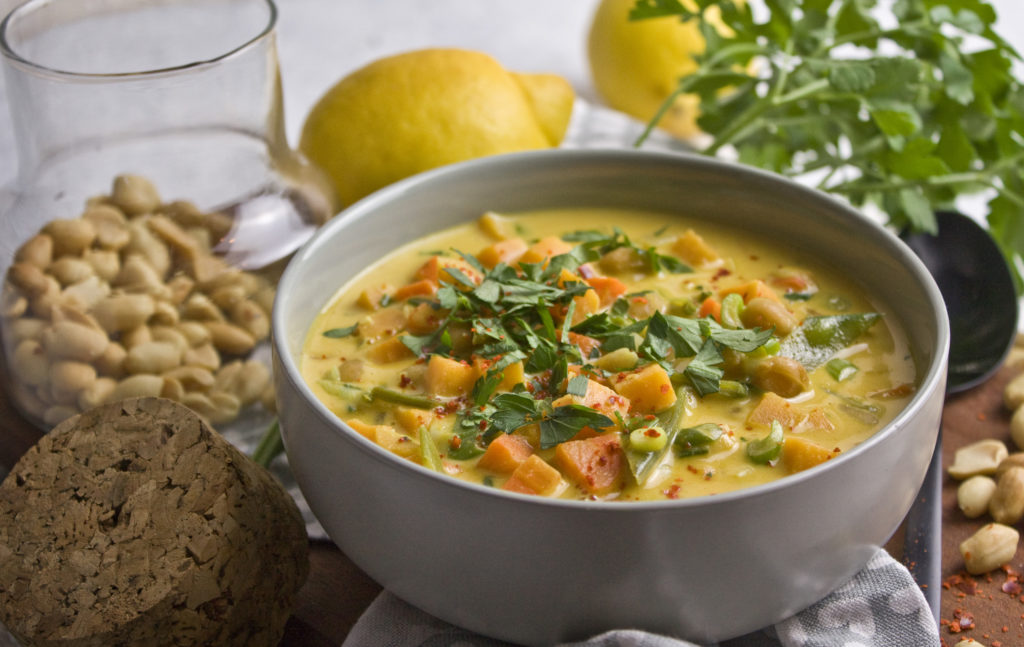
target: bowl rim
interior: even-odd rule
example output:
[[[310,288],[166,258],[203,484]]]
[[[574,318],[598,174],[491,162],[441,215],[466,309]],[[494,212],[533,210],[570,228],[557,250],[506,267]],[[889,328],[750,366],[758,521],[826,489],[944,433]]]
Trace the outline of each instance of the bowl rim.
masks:
[[[272,336],[276,367],[284,372],[279,378],[286,379],[315,415],[341,436],[346,436],[368,456],[394,469],[406,469],[463,493],[504,498],[510,502],[534,506],[601,511],[616,514],[635,514],[653,510],[696,508],[770,496],[796,487],[826,471],[838,469],[899,431],[926,406],[929,399],[943,395],[950,341],[948,317],[940,291],[924,264],[891,230],[832,195],[769,171],[738,163],[696,154],[635,149],[602,148],[598,149],[554,149],[506,153],[450,164],[407,177],[377,191],[344,208],[323,226],[293,255],[281,276],[272,315]],[[505,491],[441,474],[392,453],[352,429],[313,394],[299,372],[297,363],[287,347],[284,336],[289,287],[296,282],[304,259],[315,253],[319,242],[356,220],[370,216],[378,207],[422,186],[479,169],[532,167],[538,164],[617,163],[642,158],[666,167],[689,164],[782,185],[817,202],[831,203],[831,207],[873,229],[900,251],[901,260],[913,274],[937,318],[935,356],[920,378],[915,393],[908,404],[888,423],[867,439],[825,463],[772,481],[722,493],[675,499],[631,501],[550,498]],[[286,453],[290,441],[286,425],[281,424]],[[940,430],[936,424],[935,438]]]

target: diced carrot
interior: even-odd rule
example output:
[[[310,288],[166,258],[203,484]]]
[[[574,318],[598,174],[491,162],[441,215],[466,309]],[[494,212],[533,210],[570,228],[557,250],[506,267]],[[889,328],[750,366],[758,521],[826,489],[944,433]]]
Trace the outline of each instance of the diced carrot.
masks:
[[[400,337],[390,337],[375,342],[367,347],[365,354],[369,359],[378,364],[384,364],[397,361],[404,358],[413,357],[413,351],[401,341]]]
[[[528,248],[519,259],[519,263],[539,263],[557,255],[563,254],[571,251],[572,246],[557,236],[549,236],[539,240]]]
[[[476,371],[473,366],[467,363],[436,355],[432,355],[428,361],[425,377],[425,390],[432,395],[447,397],[464,396],[470,392],[476,379]]]
[[[602,308],[606,308],[610,306],[621,296],[627,291],[627,285],[615,277],[603,276],[594,276],[585,280],[591,286],[598,295],[600,304]]]
[[[555,464],[567,478],[589,493],[597,495],[604,495],[621,488],[624,482],[626,460],[618,434],[607,433],[593,438],[566,441],[556,447],[553,460]]]
[[[795,473],[809,468],[824,462],[832,458],[837,454],[814,442],[797,435],[788,435],[782,448],[781,462],[790,473]]]
[[[502,380],[495,389],[498,391],[510,391],[518,384],[526,382],[525,369],[522,361],[518,361],[505,367],[502,371]],[[498,358],[489,358],[473,357],[473,364],[474,370],[477,379],[484,376],[488,370]]]
[[[745,283],[721,289],[718,294],[722,297],[732,293],[738,293],[743,297],[744,303],[748,303],[752,299],[756,297],[764,297],[779,301],[780,299],[777,293],[763,281],[759,279],[755,279]]]
[[[721,260],[719,255],[701,236],[691,229],[687,229],[672,245],[672,251],[688,264],[698,268],[706,266]]]
[[[397,288],[392,297],[394,301],[403,301],[412,297],[419,296],[431,296],[435,294],[438,288],[437,284],[427,279],[422,279]]]
[[[486,267],[493,268],[500,263],[511,265],[518,261],[523,254],[527,251],[528,247],[525,241],[520,238],[512,238],[496,242],[479,251],[476,255],[477,259]]]
[[[506,490],[528,494],[541,495],[553,494],[561,482],[561,475],[557,470],[535,454],[532,454],[519,465],[502,487]]]
[[[675,390],[672,385],[670,377],[663,367],[657,364],[650,364],[634,371],[620,374],[613,382],[614,390],[629,400],[631,404],[630,410],[635,413],[647,414],[660,412],[672,406],[676,400]]]
[[[458,270],[474,283],[478,283],[483,279],[478,270],[461,258],[449,257],[434,255],[417,271],[416,278],[428,280],[437,285],[442,281],[459,284],[448,271],[449,267]]]
[[[533,449],[525,437],[514,434],[500,434],[489,444],[487,449],[480,457],[478,461],[478,467],[502,473],[511,473],[533,453]]]
[[[380,285],[369,287],[362,291],[357,299],[357,304],[367,310],[376,310],[380,308],[382,300],[384,296],[391,293],[393,289],[389,284],[381,284]]]
[[[709,316],[713,317],[717,321],[721,322],[721,313],[722,305],[720,301],[714,297],[710,296],[705,298],[697,312],[698,318],[703,318]]]
[[[600,341],[592,337],[569,331],[568,336],[569,342],[579,347],[584,358],[589,358],[594,350],[600,346]]]

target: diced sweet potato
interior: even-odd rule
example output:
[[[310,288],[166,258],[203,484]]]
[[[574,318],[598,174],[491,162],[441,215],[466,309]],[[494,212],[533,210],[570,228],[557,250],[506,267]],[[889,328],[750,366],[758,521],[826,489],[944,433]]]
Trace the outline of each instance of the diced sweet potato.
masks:
[[[431,333],[437,330],[444,318],[442,312],[436,309],[430,303],[419,303],[408,312],[406,326],[406,330],[415,335],[423,335]]]
[[[376,442],[378,433],[381,429],[389,429],[394,432],[394,428],[387,425],[373,425],[354,418],[345,421],[350,427],[371,441]]]
[[[488,246],[483,249],[476,254],[477,259],[486,267],[493,268],[500,263],[511,265],[518,261],[528,249],[526,242],[520,238],[511,238],[499,241]]]
[[[784,429],[791,430],[804,419],[806,414],[800,408],[773,392],[764,392],[761,399],[747,417],[748,424],[770,426],[772,421],[777,421]]]
[[[514,226],[508,218],[494,212],[489,211],[481,216],[478,221],[479,226],[483,232],[492,238],[500,240],[512,237],[514,232]]]
[[[426,279],[421,279],[397,288],[392,296],[393,300],[398,301],[403,301],[413,297],[426,297],[434,295],[437,291],[438,287],[436,283]]]
[[[686,263],[693,267],[699,268],[708,266],[721,260],[720,256],[701,236],[691,229],[687,229],[672,245],[672,252],[678,256]]]
[[[492,441],[485,452],[479,458],[478,467],[501,473],[511,473],[533,453],[533,449],[525,437],[513,434],[501,434]]]
[[[357,304],[368,310],[376,310],[380,308],[382,300],[384,296],[391,293],[393,289],[389,284],[380,284],[379,285],[370,287],[362,291],[357,299]]]
[[[814,442],[797,435],[788,435],[782,448],[781,462],[790,473],[795,473],[809,468],[829,460],[837,454]]]
[[[517,384],[524,383],[526,378],[524,366],[522,361],[518,361],[505,367],[502,371],[502,380],[497,387],[495,391],[511,391]],[[475,357],[473,362],[476,378],[484,376],[489,368],[497,359]]]
[[[401,359],[413,357],[413,352],[403,343],[399,337],[391,337],[376,342],[366,348],[366,356],[372,361],[379,364],[384,364],[397,361]]]
[[[479,283],[482,279],[480,272],[466,261],[460,258],[440,256],[434,255],[416,272],[416,278],[431,281],[434,285],[439,285],[441,281],[461,285],[461,281],[456,281],[447,269],[452,268],[459,271],[474,283]]]
[[[405,328],[406,318],[401,308],[387,308],[378,311],[359,322],[358,327],[358,334],[367,342],[372,342],[383,337],[392,337]]]
[[[738,293],[743,297],[744,303],[748,303],[752,299],[756,297],[763,297],[772,299],[776,301],[780,300],[778,294],[769,286],[763,281],[759,279],[755,279],[745,283],[721,289],[718,294],[723,297],[732,293]]]
[[[552,406],[556,407],[571,404],[579,404],[596,410],[615,420],[617,412],[624,416],[628,413],[631,404],[629,399],[616,391],[592,379],[588,379],[586,392],[584,396],[579,396],[567,394],[552,401]]]
[[[557,236],[548,236],[537,241],[528,248],[518,260],[522,263],[539,263],[557,255],[567,253],[572,249],[572,245],[564,241]]]
[[[553,462],[565,476],[588,493],[600,496],[620,489],[624,483],[626,468],[626,460],[618,434],[608,433],[592,438],[563,442],[556,447]]]
[[[676,400],[676,394],[668,374],[659,364],[650,364],[637,370],[626,373],[620,373],[613,383],[614,390],[629,400],[631,404],[632,413],[649,414],[660,412],[672,406]]]
[[[393,411],[396,420],[399,424],[407,433],[412,434],[418,433],[420,426],[428,426],[433,419],[434,414],[433,411],[409,407],[397,406]]]
[[[587,284],[591,286],[599,297],[599,301],[602,308],[606,308],[610,306],[627,291],[627,285],[617,278],[605,276],[594,276],[586,279]]]
[[[464,396],[470,393],[476,380],[476,371],[474,367],[467,363],[436,355],[432,355],[428,361],[425,377],[425,390],[432,395],[446,397]]]
[[[528,494],[539,495],[548,495],[554,493],[561,482],[561,475],[558,470],[547,463],[536,454],[532,454],[519,465],[502,487],[506,490]]]
[[[411,458],[419,453],[419,444],[411,437],[396,430],[390,426],[384,425],[378,427],[376,435],[376,441],[378,445],[404,458]]]

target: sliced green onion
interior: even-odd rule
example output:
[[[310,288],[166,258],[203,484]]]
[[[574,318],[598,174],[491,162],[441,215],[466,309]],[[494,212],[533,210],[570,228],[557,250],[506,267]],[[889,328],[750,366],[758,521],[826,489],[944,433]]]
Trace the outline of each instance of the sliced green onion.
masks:
[[[705,423],[695,426],[681,429],[674,442],[674,447],[678,456],[683,457],[708,453],[710,445],[721,437],[723,432],[721,426],[715,423]]]
[[[855,375],[859,370],[857,366],[848,360],[841,358],[834,358],[826,363],[826,371],[837,381],[843,381],[849,379]]]
[[[737,293],[731,293],[723,297],[721,311],[721,321],[722,325],[728,328],[736,329],[743,328],[743,324],[741,320],[741,314],[745,308],[745,304],[741,295]]]
[[[668,440],[668,435],[664,430],[657,426],[653,426],[642,427],[631,431],[629,435],[629,449],[639,452],[655,452],[664,448]]]
[[[747,455],[754,463],[761,464],[769,464],[776,460],[780,456],[784,440],[783,430],[781,424],[777,421],[773,420],[769,434],[763,438],[748,442],[746,449]]]
[[[719,381],[719,389],[718,393],[726,397],[739,398],[745,397],[750,394],[748,386],[744,383],[732,380],[726,380],[724,379]]]

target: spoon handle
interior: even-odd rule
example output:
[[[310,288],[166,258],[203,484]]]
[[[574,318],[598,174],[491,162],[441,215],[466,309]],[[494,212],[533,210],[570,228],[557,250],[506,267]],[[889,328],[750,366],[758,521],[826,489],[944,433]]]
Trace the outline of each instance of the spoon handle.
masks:
[[[941,450],[942,430],[940,426],[932,458],[921,488],[908,513],[906,520],[906,534],[904,539],[903,560],[914,579],[921,588],[936,621],[939,621],[940,608],[941,550]]]

